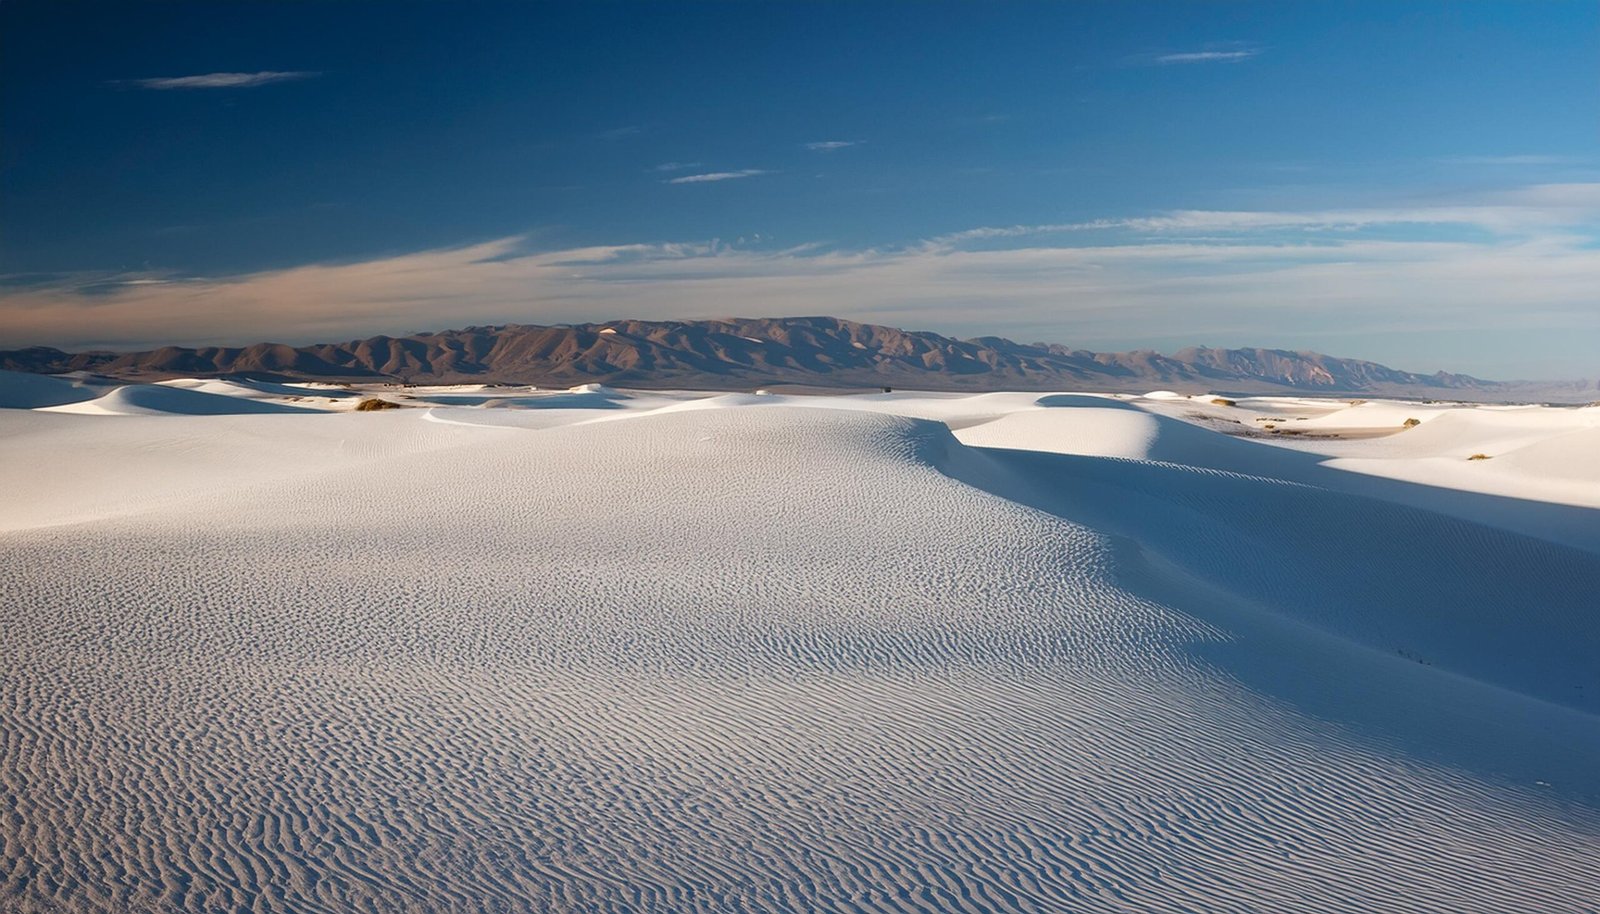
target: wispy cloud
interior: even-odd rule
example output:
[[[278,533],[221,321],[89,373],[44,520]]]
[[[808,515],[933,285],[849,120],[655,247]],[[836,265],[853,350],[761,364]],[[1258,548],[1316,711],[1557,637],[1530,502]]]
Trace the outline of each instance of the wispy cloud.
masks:
[[[664,182],[670,184],[688,184],[716,182],[739,179],[769,174],[767,170],[755,169],[745,169],[736,171],[717,172],[688,175],[670,179]]]
[[[811,142],[804,144],[804,148],[812,151],[825,152],[830,152],[854,146],[861,145],[861,141],[848,141],[833,140],[829,141],[823,141]]]
[[[1211,43],[1198,49],[1190,50],[1139,53],[1122,59],[1119,65],[1133,67],[1160,67],[1205,64],[1219,64],[1240,63],[1259,56],[1266,50],[1259,46],[1244,42]]]
[[[622,315],[650,318],[814,313],[821,301],[839,317],[1053,340],[1100,348],[1102,342],[1148,339],[1155,326],[1164,338],[1214,343],[1296,343],[1350,354],[1350,340],[1385,340],[1397,334],[1477,334],[1484,352],[1502,351],[1500,336],[1547,328],[1552,346],[1600,330],[1593,289],[1600,288],[1600,185],[1541,185],[1467,197],[1431,208],[1412,205],[1324,211],[1176,211],[1134,218],[976,229],[894,248],[795,247],[774,252],[715,243],[631,244],[531,252],[524,237],[372,260],[215,277],[109,274],[41,278],[0,293],[0,337],[12,344],[134,347],[282,339],[305,342],[452,324],[575,321]],[[1533,362],[1504,370],[1531,374],[1592,371]],[[1471,363],[1443,362],[1398,367],[1476,369]],[[1426,229],[1442,223],[1475,231]]]
[[[701,167],[704,164],[700,162],[666,162],[653,167],[652,171],[663,173],[667,173]]]
[[[248,88],[277,83],[309,79],[322,75],[314,71],[262,71],[253,73],[235,72],[223,72],[175,77],[160,77],[113,81],[111,85],[156,90],[174,90]]]
[[[1251,48],[1238,50],[1215,50],[1169,53],[1154,57],[1154,63],[1162,65],[1178,64],[1221,63],[1240,62],[1257,56],[1261,53],[1260,49]]]
[[[1569,228],[1600,220],[1600,184],[1567,183],[1534,185],[1429,204],[1408,203],[1381,207],[1317,210],[1173,210],[1149,216],[1089,220],[1080,222],[978,227],[931,238],[928,244],[954,246],[966,243],[1076,233],[1125,231],[1144,236],[1174,236],[1202,234],[1236,236],[1254,233],[1276,233],[1281,240],[1308,239],[1327,242],[1338,236],[1379,228],[1409,227],[1420,230],[1441,227],[1471,228],[1493,235],[1511,235],[1540,228]]]

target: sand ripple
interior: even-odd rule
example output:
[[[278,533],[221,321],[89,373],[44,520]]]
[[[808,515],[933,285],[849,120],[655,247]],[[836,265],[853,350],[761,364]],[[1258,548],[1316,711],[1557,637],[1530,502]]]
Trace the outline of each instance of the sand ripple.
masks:
[[[1204,658],[1235,636],[1223,626],[1125,586],[1134,566],[1110,534],[961,483],[941,469],[969,458],[941,425],[886,416],[772,409],[700,411],[541,431],[474,430],[281,478],[229,477],[225,449],[191,467],[213,483],[85,523],[11,531],[0,540],[0,904],[17,912],[798,911],[1580,911],[1600,909],[1600,820],[1586,801],[1426,760],[1301,711]],[[440,434],[421,420],[336,416],[273,422],[391,422],[396,436]],[[1535,553],[1521,558],[1527,574],[1556,573]]]

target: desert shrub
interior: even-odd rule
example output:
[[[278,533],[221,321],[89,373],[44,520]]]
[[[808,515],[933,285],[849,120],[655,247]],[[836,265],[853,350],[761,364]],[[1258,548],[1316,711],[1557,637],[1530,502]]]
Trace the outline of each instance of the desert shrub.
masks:
[[[1403,427],[1408,428],[1417,426],[1421,424],[1419,419],[1413,418],[1408,418],[1403,422]]]
[[[1477,453],[1472,455],[1467,459],[1472,460],[1485,460],[1490,459],[1490,456],[1482,453]]]
[[[1236,406],[1236,401],[1230,399],[1218,397],[1213,399],[1210,401],[1212,405],[1227,407],[1231,407]]]
[[[355,407],[356,411],[374,411],[401,408],[399,404],[391,402],[378,398],[365,398]]]

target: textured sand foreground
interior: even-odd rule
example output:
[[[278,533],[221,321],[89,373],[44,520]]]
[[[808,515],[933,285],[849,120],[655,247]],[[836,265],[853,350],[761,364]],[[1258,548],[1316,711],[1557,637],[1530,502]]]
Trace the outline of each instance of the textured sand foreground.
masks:
[[[1599,410],[1474,409],[1388,404],[1420,425],[1386,437],[1277,442],[1222,434],[1262,417],[1365,430],[1374,410],[1321,401],[1244,403],[1023,394],[804,398],[446,390],[382,395],[423,408],[336,414],[263,412],[281,407],[348,410],[343,393],[197,385],[73,392],[31,385],[0,410],[0,470],[14,485],[0,512],[0,904],[3,911],[1591,911],[1600,910],[1600,498]]]

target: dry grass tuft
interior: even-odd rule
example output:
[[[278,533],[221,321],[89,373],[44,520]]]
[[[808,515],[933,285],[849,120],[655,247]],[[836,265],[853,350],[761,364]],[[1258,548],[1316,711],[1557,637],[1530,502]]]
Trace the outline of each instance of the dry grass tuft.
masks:
[[[356,411],[373,411],[403,408],[398,404],[378,398],[368,398],[362,400],[355,408]]]

